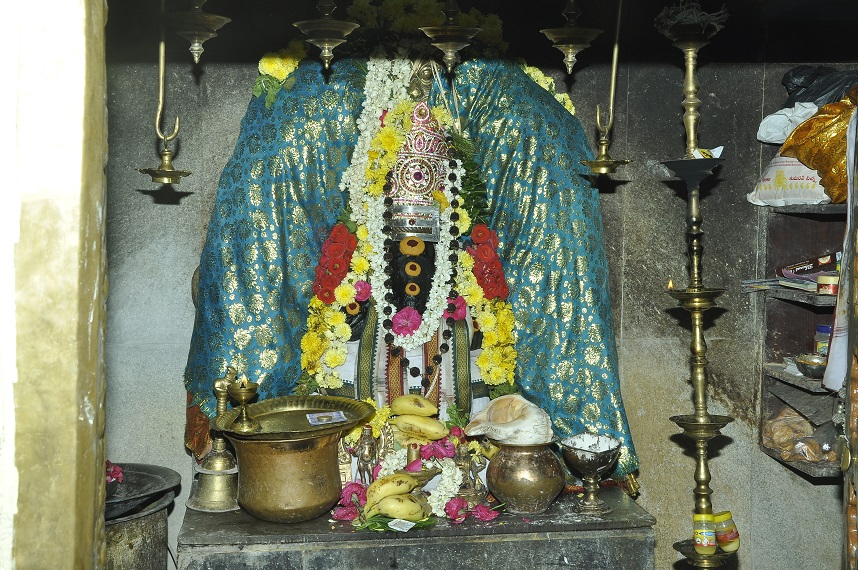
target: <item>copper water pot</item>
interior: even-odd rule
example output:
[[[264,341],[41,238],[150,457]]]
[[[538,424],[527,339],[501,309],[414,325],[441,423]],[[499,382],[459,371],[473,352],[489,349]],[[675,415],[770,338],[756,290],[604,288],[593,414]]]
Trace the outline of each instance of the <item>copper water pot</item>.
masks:
[[[564,471],[559,459],[551,449],[551,443],[532,445],[514,445],[495,442],[499,449],[492,458],[486,472],[486,482],[489,489],[496,499],[505,504],[505,510],[514,514],[529,515],[545,512],[563,489],[565,481]]]

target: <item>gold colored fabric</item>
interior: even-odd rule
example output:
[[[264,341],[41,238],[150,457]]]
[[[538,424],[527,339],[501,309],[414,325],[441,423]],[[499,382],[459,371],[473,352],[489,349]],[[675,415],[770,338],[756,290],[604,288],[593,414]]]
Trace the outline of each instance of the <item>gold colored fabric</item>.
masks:
[[[807,166],[817,171],[824,190],[834,203],[846,202],[848,188],[846,154],[847,143],[846,132],[858,99],[858,85],[850,89],[842,100],[824,106],[818,110],[816,114],[802,123],[791,132],[782,146],[780,154],[797,159]]]

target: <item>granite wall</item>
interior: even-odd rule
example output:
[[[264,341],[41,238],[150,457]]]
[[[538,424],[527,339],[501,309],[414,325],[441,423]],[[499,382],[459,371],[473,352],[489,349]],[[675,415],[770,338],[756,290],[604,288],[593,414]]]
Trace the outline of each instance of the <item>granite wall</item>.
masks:
[[[190,193],[173,204],[157,203],[177,196],[152,194],[159,187],[134,169],[157,166],[158,158],[152,125],[157,103],[157,69],[154,63],[117,63],[108,67],[110,137],[107,222],[110,284],[106,351],[108,383],[107,404],[108,458],[168,466],[180,472],[185,483],[168,520],[171,546],[175,544],[192,478],[192,462],[183,449],[185,398],[182,380],[194,315],[189,283],[200,254],[220,172],[232,150],[256,74],[255,64],[209,64],[195,70],[189,62],[168,65],[166,125],[178,114],[182,120],[176,167],[194,172],[175,189]],[[779,79],[793,64],[718,64],[716,47],[706,47],[700,57],[700,147],[724,146],[724,165],[703,192],[705,285],[726,289],[707,322],[711,412],[737,418],[710,447],[714,508],[732,510],[742,536],[742,548],[730,564],[743,570],[778,568],[833,568],[839,566],[842,522],[841,485],[811,481],[764,455],[758,447],[762,321],[762,299],[740,292],[739,280],[761,275],[767,213],[744,199],[775,149],[755,141],[760,118],[778,109],[786,96]],[[611,156],[633,160],[602,186],[602,207],[625,406],[641,462],[639,503],[656,517],[656,568],[670,568],[678,558],[671,544],[690,536],[694,461],[686,439],[668,417],[693,411],[689,378],[689,328],[665,290],[669,277],[682,288],[686,284],[685,192],[674,184],[660,161],[683,156],[682,55],[676,50],[663,61],[620,64]],[[593,131],[595,104],[607,105],[609,69],[606,65],[580,65],[571,81],[557,68],[558,86],[569,90],[583,124]]]

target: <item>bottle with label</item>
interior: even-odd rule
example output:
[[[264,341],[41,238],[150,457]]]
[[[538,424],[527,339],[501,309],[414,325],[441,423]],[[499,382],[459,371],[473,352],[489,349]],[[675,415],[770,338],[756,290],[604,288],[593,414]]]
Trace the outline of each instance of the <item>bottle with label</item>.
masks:
[[[734,522],[730,511],[723,511],[713,515],[715,527],[715,534],[717,543],[720,548],[726,552],[734,552],[739,548],[740,544],[739,534],[736,526]]]
[[[711,555],[716,553],[717,545],[715,530],[714,516],[711,514],[693,514],[693,528],[694,548],[696,553],[702,555]]]
[[[816,333],[814,337],[814,352],[826,356],[828,355],[828,350],[832,327],[829,325],[816,325]]]

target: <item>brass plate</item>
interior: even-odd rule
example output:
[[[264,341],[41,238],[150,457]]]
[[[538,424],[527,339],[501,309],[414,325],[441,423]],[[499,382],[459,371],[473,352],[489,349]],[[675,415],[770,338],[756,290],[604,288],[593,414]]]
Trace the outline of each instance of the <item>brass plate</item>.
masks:
[[[252,440],[293,440],[319,437],[349,430],[368,420],[375,411],[373,406],[365,402],[349,398],[330,396],[285,396],[266,400],[246,406],[248,414],[260,423],[262,430],[250,436],[230,429],[240,413],[240,408],[236,407],[217,417],[214,422],[217,429],[237,438]],[[331,412],[343,412],[345,420],[334,423],[312,426],[306,414]]]

